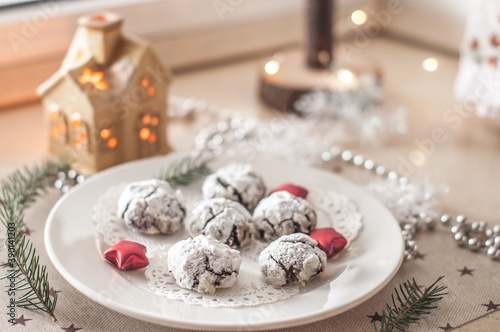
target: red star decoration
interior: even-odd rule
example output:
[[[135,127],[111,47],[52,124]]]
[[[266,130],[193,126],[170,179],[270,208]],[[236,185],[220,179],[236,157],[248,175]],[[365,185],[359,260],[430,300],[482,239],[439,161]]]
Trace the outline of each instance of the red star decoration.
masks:
[[[32,232],[32,230],[30,228],[26,227],[25,226],[24,233],[26,236],[30,236]]]
[[[500,38],[497,36],[499,35],[493,34],[490,39],[490,42],[493,47],[496,47],[500,46]]]
[[[104,252],[104,258],[108,261],[116,266],[122,270],[132,270],[142,268],[147,266],[149,262],[146,256],[146,247],[139,243],[128,241],[120,241],[120,242],[109,248]]]
[[[498,62],[497,58],[494,58],[492,57],[488,59],[488,63],[493,67],[496,69],[498,66]]]
[[[471,46],[472,50],[477,50],[479,45],[479,43],[477,39],[476,38],[472,40]]]
[[[487,312],[491,310],[497,310],[500,306],[500,304],[495,304],[490,300],[489,304],[483,304],[481,305],[487,307]]]
[[[62,292],[60,291],[54,290],[54,289],[52,286],[49,290],[49,296],[50,296],[54,297],[55,295],[56,294]]]
[[[419,292],[421,288],[425,286],[421,285],[418,285],[414,280],[414,282],[410,284],[410,287],[414,290],[418,290]]]
[[[382,318],[383,317],[379,315],[376,311],[374,315],[370,315],[366,317],[371,318],[371,323],[378,321],[380,322]]]
[[[74,324],[70,324],[72,325],[67,328],[60,328],[63,330],[67,332],[74,332],[78,330],[82,330],[84,328],[76,328],[75,329]]]
[[[307,189],[304,188],[293,184],[287,183],[273,190],[271,193],[282,191],[286,191],[293,195],[297,197],[300,197],[304,199],[307,197],[308,193]]]
[[[428,254],[421,253],[418,251],[416,251],[413,255],[413,256],[415,260],[418,259],[425,260],[425,256]]]
[[[447,325],[444,327],[438,327],[441,329],[445,331],[447,331],[453,329],[453,328],[448,322]]]
[[[25,319],[24,315],[22,315],[22,316],[14,320],[14,324],[12,325],[22,324],[20,325],[27,326],[24,324],[28,321],[33,320],[31,319]]]
[[[474,269],[468,269],[465,265],[462,270],[458,269],[457,272],[458,270],[461,274],[460,276],[468,275],[473,276],[472,271],[473,273]]]

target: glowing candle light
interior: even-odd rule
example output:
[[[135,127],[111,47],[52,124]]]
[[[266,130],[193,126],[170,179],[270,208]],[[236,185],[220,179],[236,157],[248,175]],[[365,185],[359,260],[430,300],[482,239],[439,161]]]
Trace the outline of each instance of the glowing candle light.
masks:
[[[367,20],[367,13],[362,10],[354,10],[356,11],[352,12],[351,17],[352,22],[357,25],[363,25]]]
[[[271,60],[266,63],[264,68],[266,73],[270,75],[275,75],[279,70],[280,65],[278,64],[280,63],[275,60]]]
[[[352,82],[353,78],[353,74],[350,70],[346,69],[341,69],[338,73],[338,77],[342,83],[343,83],[347,84]]]
[[[423,61],[422,65],[425,71],[432,72],[436,71],[439,65],[439,63],[437,59],[433,57],[429,58],[428,58]]]

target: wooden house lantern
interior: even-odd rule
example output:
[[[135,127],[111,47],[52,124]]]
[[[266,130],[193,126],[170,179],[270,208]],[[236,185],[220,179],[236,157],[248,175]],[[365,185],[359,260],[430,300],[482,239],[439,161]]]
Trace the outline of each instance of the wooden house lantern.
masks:
[[[100,15],[82,16],[78,22],[79,26],[60,69],[37,89],[37,93],[41,96],[49,129],[50,141],[49,148],[52,155],[71,158],[83,172],[95,172],[123,162],[169,152],[166,136],[167,116],[167,91],[171,81],[170,71],[163,67],[149,44],[123,35],[121,30],[122,18],[114,13],[105,13]]]

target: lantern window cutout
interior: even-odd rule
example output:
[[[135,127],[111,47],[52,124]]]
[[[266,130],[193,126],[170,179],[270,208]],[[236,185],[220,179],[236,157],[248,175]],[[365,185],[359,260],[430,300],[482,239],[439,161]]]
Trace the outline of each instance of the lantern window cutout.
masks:
[[[86,151],[90,150],[88,125],[81,119],[81,115],[78,113],[76,113],[71,116],[70,131],[71,135],[70,136],[73,145],[77,150]]]
[[[68,132],[67,119],[64,113],[60,110],[58,106],[54,104],[50,106],[50,111],[49,115],[50,119],[50,135],[52,140],[56,142],[63,143],[67,143],[68,139]]]
[[[102,128],[99,133],[99,135],[101,142],[101,146],[103,150],[112,150],[116,148],[118,144],[118,140],[115,133],[113,128],[111,127],[105,127],[107,128]]]
[[[154,96],[156,92],[156,88],[151,84],[151,80],[149,78],[145,77],[141,80],[141,85],[145,90],[146,94],[148,97],[152,97]]]
[[[104,77],[104,73],[100,71],[93,71],[89,68],[84,68],[82,73],[80,77],[78,78],[78,82],[83,85],[89,83],[95,88],[99,90],[108,90],[109,86],[107,82],[105,81]]]
[[[141,147],[142,155],[147,156],[155,153],[157,149],[157,145],[159,133],[159,123],[160,121],[158,113],[154,112],[149,112],[141,115],[138,134]]]

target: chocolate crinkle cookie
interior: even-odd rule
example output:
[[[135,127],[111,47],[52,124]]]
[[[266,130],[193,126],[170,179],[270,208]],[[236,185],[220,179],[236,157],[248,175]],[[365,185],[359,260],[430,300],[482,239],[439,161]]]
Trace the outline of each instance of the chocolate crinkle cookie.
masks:
[[[219,241],[228,245],[233,248],[241,247],[249,243],[252,239],[255,232],[255,228],[250,214],[245,207],[238,203],[224,198],[215,198],[202,201],[193,209],[188,218],[188,228],[192,236],[203,235],[210,235]]]
[[[186,213],[185,209],[176,197],[175,193],[168,183],[162,180],[154,179],[150,180],[129,183],[124,189],[118,201],[117,215],[125,221],[126,225],[136,231],[147,234],[171,234],[181,229]]]
[[[251,165],[240,163],[231,163],[208,176],[204,182],[202,188],[203,198],[208,199],[222,197],[235,201],[243,205],[251,212],[261,199],[265,196],[266,188],[262,178],[253,171]]]
[[[322,250],[317,247],[317,242],[304,233],[296,233],[289,235],[285,235],[274,241],[266,248],[262,251],[259,257],[259,267],[269,283],[275,287],[279,287],[287,285],[291,285],[299,283],[305,285],[308,281],[322,272],[327,262],[326,254]]]
[[[309,234],[316,226],[316,213],[310,203],[304,199],[295,196],[285,191],[276,192],[261,200],[254,212],[253,217],[257,231],[257,235],[268,241],[274,240],[281,236],[299,232]]]
[[[178,285],[183,288],[195,290],[200,293],[214,294],[217,288],[230,288],[236,281],[242,261],[239,251],[232,249],[228,246],[219,242],[210,236],[199,235],[199,236],[181,241],[172,246],[168,253],[168,266]]]

